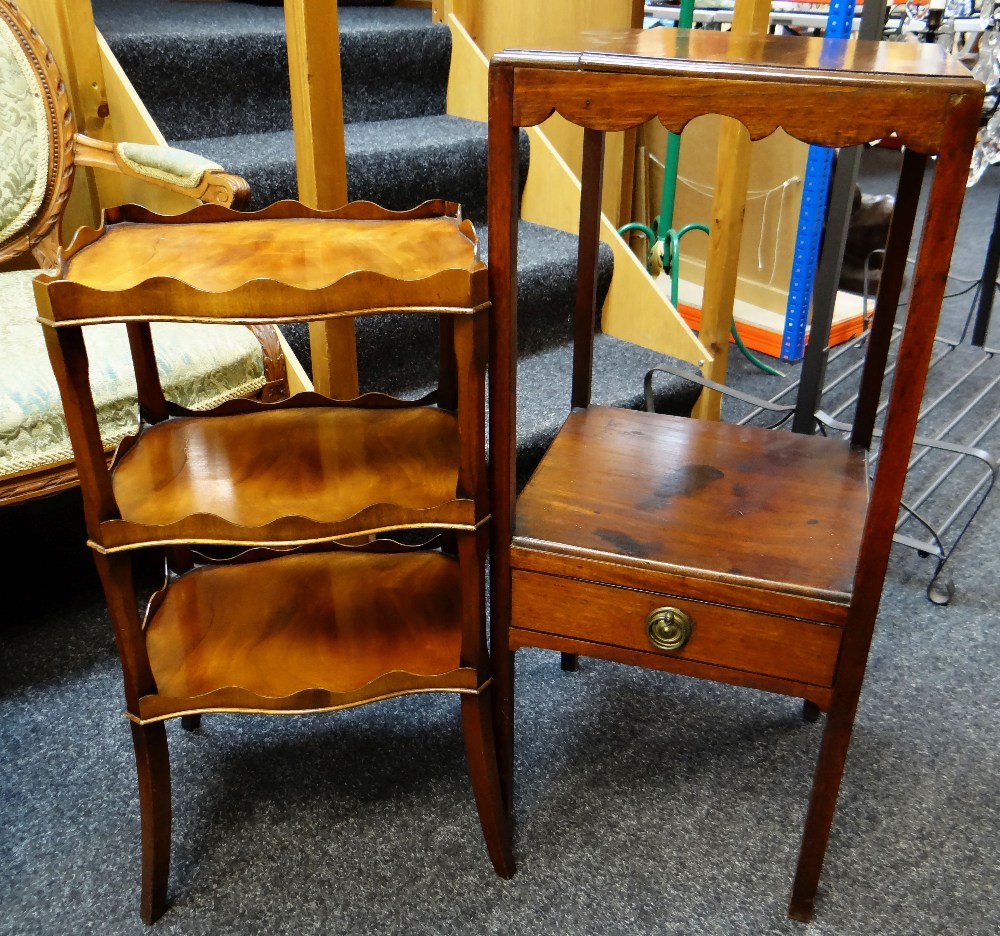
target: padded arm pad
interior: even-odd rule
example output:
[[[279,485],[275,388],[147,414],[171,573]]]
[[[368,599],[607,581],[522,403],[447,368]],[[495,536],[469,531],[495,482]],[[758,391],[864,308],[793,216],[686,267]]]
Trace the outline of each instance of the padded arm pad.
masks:
[[[206,171],[212,170],[223,171],[222,166],[202,156],[183,150],[167,146],[121,142],[116,145],[116,154],[124,165],[138,175],[186,188],[198,188]]]
[[[74,138],[74,159],[77,165],[105,169],[118,172],[202,201],[229,207],[240,207],[248,201],[250,192],[248,184],[240,177],[227,172],[215,162],[193,153],[163,145],[123,142],[114,144],[77,133]]]

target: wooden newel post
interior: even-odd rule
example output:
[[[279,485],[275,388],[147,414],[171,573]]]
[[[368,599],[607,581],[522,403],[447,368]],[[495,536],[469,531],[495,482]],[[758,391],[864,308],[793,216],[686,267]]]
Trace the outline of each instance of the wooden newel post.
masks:
[[[714,357],[703,369],[704,377],[725,384],[727,368],[729,339],[738,274],[738,266],[751,158],[751,142],[746,128],[736,119],[725,118],[720,130],[703,299],[699,339]],[[769,25],[770,0],[737,0],[732,30],[733,35],[765,34]],[[718,420],[721,414],[721,396],[716,392],[704,389],[692,413],[698,418]]]
[[[312,207],[328,210],[339,207],[348,201],[339,43],[338,6],[325,0],[284,0],[299,200]],[[358,395],[358,379],[354,321],[350,317],[309,324],[313,382],[317,392],[340,398],[352,398]]]

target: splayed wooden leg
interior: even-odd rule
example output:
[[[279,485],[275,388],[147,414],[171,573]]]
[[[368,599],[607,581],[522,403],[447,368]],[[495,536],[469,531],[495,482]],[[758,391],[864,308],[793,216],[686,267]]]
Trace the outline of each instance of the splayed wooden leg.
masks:
[[[512,877],[516,869],[512,851],[511,823],[504,805],[493,735],[491,688],[477,695],[463,695],[461,701],[465,746],[470,777],[482,827],[489,854],[497,874],[504,878]]]
[[[163,724],[139,725],[132,723],[132,730],[138,775],[142,842],[142,877],[140,911],[141,918],[147,925],[154,922],[165,912],[170,856],[171,824],[171,801],[170,778],[166,732]]]

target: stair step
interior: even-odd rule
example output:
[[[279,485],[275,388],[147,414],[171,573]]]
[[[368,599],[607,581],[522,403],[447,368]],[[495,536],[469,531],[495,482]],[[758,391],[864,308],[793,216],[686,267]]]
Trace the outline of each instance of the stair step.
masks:
[[[575,293],[577,238],[564,232],[523,221],[519,223],[519,256],[518,471],[519,483],[525,482],[569,411],[572,364],[572,312]],[[359,377],[362,392],[378,389],[404,396],[417,397],[434,385],[438,350],[437,324],[431,317],[390,315],[362,317],[356,320],[359,348]],[[595,403],[634,408],[643,406],[643,379],[648,369],[673,358],[598,332],[595,336],[592,398]],[[701,389],[679,378],[663,376],[656,381],[656,409],[674,415],[688,415]],[[602,243],[598,263],[598,302],[601,306],[610,284],[614,264],[610,249]],[[308,364],[309,354],[306,326],[292,326],[286,332],[298,357]],[[482,257],[488,257],[488,232],[481,226],[478,231]]]
[[[395,210],[405,209],[430,198],[444,198],[461,203],[465,215],[479,222],[486,217],[485,180],[487,153],[487,128],[483,123],[445,115],[353,124],[344,127],[349,200],[370,200]],[[175,145],[208,157],[247,179],[251,187],[251,208],[257,209],[278,200],[297,196],[293,134],[290,130],[222,137],[177,140]],[[527,134],[521,134],[522,178],[526,175],[529,155]]]
[[[99,25],[170,142],[205,155],[249,179],[255,208],[296,194],[283,10],[251,3],[178,3],[173,0],[92,0]],[[486,126],[444,114],[451,45],[449,29],[432,23],[427,9],[342,7],[339,12],[349,199],[366,198],[394,208],[407,207],[433,196],[462,202],[464,213],[478,224],[484,257],[489,246],[485,228]],[[522,222],[519,229],[519,476],[524,480],[568,413],[577,240],[567,233]],[[361,390],[376,386],[404,395],[417,394],[436,380],[437,330],[433,318],[396,315],[357,319]],[[664,356],[599,333],[595,340],[593,402],[632,407],[642,405],[642,376]],[[678,379],[657,382],[659,408],[675,414],[688,414],[699,388]],[[305,325],[285,329],[293,348],[307,368],[311,365]],[[599,302],[603,302],[613,273],[610,249],[602,247],[599,264]],[[527,174],[528,144],[522,135],[522,179]]]
[[[576,236],[550,227],[521,221],[518,227],[518,347],[520,355],[533,354],[573,340],[572,316],[575,301],[578,240]],[[601,309],[609,288],[613,272],[613,256],[609,246],[601,242],[598,258],[597,308]],[[489,257],[489,230],[483,226],[477,230],[482,257]]]
[[[222,38],[227,35],[250,35],[279,31],[284,35],[284,13],[281,5],[268,6],[259,3],[206,0],[195,2],[170,0],[91,0],[96,24],[110,44],[113,40],[149,42],[153,40],[195,42]]]
[[[441,197],[461,203],[465,216],[479,220],[486,216],[487,127],[484,123],[443,115],[397,120],[383,120],[351,124],[345,127],[349,197],[367,199],[397,210],[433,197]]]
[[[169,0],[93,0],[95,20],[166,139],[172,143],[184,139],[286,130],[292,127],[284,15],[281,8],[248,3],[179,3]],[[399,119],[444,114],[452,40],[447,26],[431,23],[429,10],[411,8],[345,7],[339,13],[344,122]]]
[[[521,354],[532,354],[548,350],[572,340],[572,312],[575,290],[577,238],[567,233],[527,222],[519,222],[519,233],[522,261],[519,272],[519,346]],[[409,315],[360,316],[356,321],[359,349],[359,377],[362,391],[377,389],[396,394],[411,394],[430,386],[435,381],[438,352],[437,326],[434,318]],[[292,349],[306,368],[312,370],[306,325],[292,325],[283,327]],[[602,245],[598,266],[598,301],[602,303],[610,285],[613,263],[610,249]],[[483,225],[477,225],[482,257],[487,258],[488,239]]]
[[[339,12],[342,84],[344,91],[344,123],[374,120],[390,120],[444,113],[451,54],[451,34],[448,26],[431,22],[430,11],[416,8],[342,7]]]
[[[177,3],[170,0],[93,0],[96,23],[167,140],[291,129],[288,69],[283,8],[243,3]]]

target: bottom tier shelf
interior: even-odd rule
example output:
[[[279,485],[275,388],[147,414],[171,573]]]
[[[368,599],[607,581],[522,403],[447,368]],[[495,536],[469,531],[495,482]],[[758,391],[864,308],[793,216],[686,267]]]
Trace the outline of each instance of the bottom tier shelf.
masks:
[[[513,568],[670,594],[838,625],[846,622],[868,506],[867,454],[845,440],[596,406],[571,413],[517,501],[511,560]]]
[[[253,563],[201,567],[171,582],[151,603],[146,625],[146,644],[158,693],[140,698],[138,721],[147,722],[192,712],[225,711],[297,712],[330,710],[403,694],[433,691],[477,692],[481,687],[475,669],[461,666],[461,585],[457,561],[436,551],[403,554],[311,553],[280,557]]]

